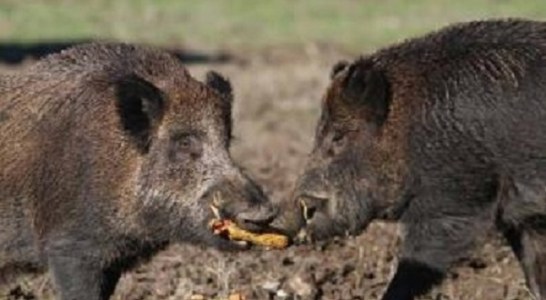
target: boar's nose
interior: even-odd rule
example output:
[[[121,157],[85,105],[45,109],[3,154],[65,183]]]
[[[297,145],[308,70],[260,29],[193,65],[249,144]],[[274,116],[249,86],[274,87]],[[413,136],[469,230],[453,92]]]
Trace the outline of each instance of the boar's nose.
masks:
[[[259,188],[252,183],[247,183],[242,186],[227,182],[218,186],[209,192],[212,194],[212,204],[220,218],[225,218],[230,219],[246,230],[258,232],[263,231],[268,228],[268,226],[277,216],[279,212],[278,208],[272,204]]]
[[[324,211],[327,205],[328,199],[326,198],[304,194],[297,197],[297,198],[302,210],[303,217],[306,223],[310,223],[314,218],[317,212]]]
[[[268,229],[270,223],[275,219],[278,214],[278,209],[269,203],[261,203],[263,204],[255,205],[251,206],[235,214],[235,222],[241,227],[248,230],[258,232]]]
[[[246,199],[244,207],[235,212],[235,220],[238,224],[240,226],[248,230],[259,231],[266,229],[271,222],[278,216],[278,208],[272,204],[259,186],[249,179],[248,179],[244,189],[246,193]]]

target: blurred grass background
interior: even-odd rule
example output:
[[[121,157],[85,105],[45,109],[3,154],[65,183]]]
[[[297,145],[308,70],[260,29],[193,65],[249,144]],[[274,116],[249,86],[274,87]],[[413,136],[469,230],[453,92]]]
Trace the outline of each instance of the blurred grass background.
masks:
[[[348,50],[365,51],[457,21],[497,17],[524,17],[538,19],[546,19],[546,1],[542,0],[365,0],[267,0],[115,0],[0,0],[0,40],[27,43],[46,40],[64,40],[86,38],[96,38],[169,45],[185,45],[210,49],[260,49],[274,45],[299,45],[312,42],[321,42],[338,45]]]

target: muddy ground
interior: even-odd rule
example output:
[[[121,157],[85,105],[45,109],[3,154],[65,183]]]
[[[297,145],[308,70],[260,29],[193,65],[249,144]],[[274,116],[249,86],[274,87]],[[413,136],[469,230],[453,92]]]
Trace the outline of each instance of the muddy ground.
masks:
[[[284,251],[255,251],[230,254],[188,245],[173,246],[131,272],[125,274],[118,285],[114,299],[140,300],[149,299],[227,299],[229,295],[239,294],[250,300],[287,299],[378,299],[393,273],[398,246],[397,225],[374,222],[367,231],[358,237],[319,245],[294,247]],[[310,148],[314,126],[319,112],[319,99],[328,82],[329,67],[339,59],[352,57],[327,47],[310,46],[304,49],[273,49],[236,58],[232,63],[194,64],[188,68],[199,79],[207,69],[215,69],[227,75],[233,83],[236,97],[234,115],[235,126],[234,157],[265,187],[266,191],[276,202],[286,198],[294,180],[303,165],[306,153]],[[422,299],[531,299],[524,286],[522,273],[509,249],[493,234],[487,244],[452,272],[444,284]],[[4,290],[0,289],[0,299],[54,299],[51,282],[47,276],[27,276],[20,278]]]

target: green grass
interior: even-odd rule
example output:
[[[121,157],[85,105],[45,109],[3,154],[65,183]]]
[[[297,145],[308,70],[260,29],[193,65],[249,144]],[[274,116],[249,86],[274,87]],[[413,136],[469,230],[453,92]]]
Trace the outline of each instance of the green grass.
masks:
[[[299,45],[311,42],[326,42],[340,45],[349,49],[366,50],[427,31],[455,21],[500,17],[523,17],[546,20],[546,0],[369,0],[365,1],[347,0],[151,0],[44,0],[40,1],[0,0],[0,40],[8,41],[27,42],[38,40],[57,40],[92,37],[161,44],[183,44],[211,48],[235,48],[252,49],[285,44]]]

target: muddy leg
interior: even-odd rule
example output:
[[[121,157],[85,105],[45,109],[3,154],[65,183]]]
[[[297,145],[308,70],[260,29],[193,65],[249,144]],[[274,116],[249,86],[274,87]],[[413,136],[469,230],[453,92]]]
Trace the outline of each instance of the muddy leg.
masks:
[[[106,268],[101,262],[101,258],[100,251],[92,247],[93,243],[81,241],[70,243],[63,241],[62,246],[58,247],[50,248],[48,255],[48,261],[50,268],[56,287],[59,298],[65,300],[108,300],[113,293],[121,274],[121,269],[110,267]],[[83,245],[87,246],[80,248]]]
[[[63,300],[98,300],[109,299],[101,296],[101,286],[103,281],[102,272],[98,267],[70,254],[66,255],[59,254],[49,258],[50,266],[59,298]]]
[[[536,299],[546,300],[546,191],[544,187],[546,183],[545,175],[533,173],[532,176],[522,176],[519,178],[505,178],[501,195],[501,212],[498,225],[511,246],[524,272],[528,288]]]
[[[510,244],[524,271],[528,287],[536,299],[546,300],[546,229],[517,229],[512,228],[505,230],[504,234]]]
[[[428,291],[435,285],[440,283],[444,277],[444,273],[442,270],[438,270],[426,263],[413,261],[406,259],[402,259],[398,264],[396,273],[389,285],[382,299],[385,300],[411,300],[420,295],[424,294]]]
[[[406,230],[402,252],[397,270],[386,291],[383,300],[410,300],[426,293],[435,285],[441,283],[445,274],[453,263],[468,254],[469,250],[473,249],[478,239],[487,227],[492,227],[492,221],[487,206],[480,210],[476,210],[442,211],[438,209],[424,210],[421,206],[409,211],[402,219]]]

